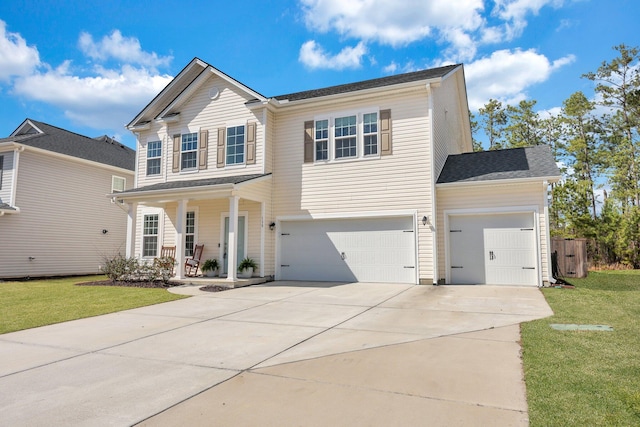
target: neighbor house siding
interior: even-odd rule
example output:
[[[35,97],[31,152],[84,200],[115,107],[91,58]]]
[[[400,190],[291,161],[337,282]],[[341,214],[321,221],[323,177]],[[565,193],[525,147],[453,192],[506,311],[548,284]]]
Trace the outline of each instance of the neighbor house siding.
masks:
[[[14,172],[14,159],[15,155],[14,151],[7,151],[3,152],[0,152],[0,157],[3,157],[2,165],[0,181],[0,203],[6,203],[10,205],[15,205],[12,199],[13,180]]]
[[[445,234],[449,231],[444,228],[444,217],[445,211],[465,209],[470,211],[475,210],[517,207],[530,207],[535,206],[537,209],[539,237],[538,241],[541,255],[542,276],[545,281],[548,274],[548,266],[547,259],[548,249],[547,232],[544,208],[544,193],[541,183],[518,183],[501,185],[493,183],[485,185],[471,185],[459,187],[437,187],[438,207],[437,227],[442,231],[438,236],[438,259],[439,277],[446,278],[446,267]]]
[[[0,248],[0,277],[51,276],[97,273],[105,258],[124,250],[126,237],[126,212],[105,196],[111,192],[112,175],[126,178],[126,189],[133,185],[133,173],[85,163],[26,150],[20,154],[15,204],[20,207],[20,213],[0,217],[0,234],[2,241]]]
[[[400,95],[390,95],[359,101],[347,101],[313,110],[282,112],[278,115],[274,168],[274,196],[273,203],[275,216],[334,214],[351,214],[405,210],[417,210],[418,218],[430,214],[432,196],[429,183],[430,171],[428,99],[426,90]],[[375,159],[336,161],[328,163],[303,163],[304,121],[313,120],[315,116],[353,110],[376,108],[391,110],[392,132],[392,154]],[[425,226],[418,228],[420,278],[432,277],[432,254],[431,233]]]

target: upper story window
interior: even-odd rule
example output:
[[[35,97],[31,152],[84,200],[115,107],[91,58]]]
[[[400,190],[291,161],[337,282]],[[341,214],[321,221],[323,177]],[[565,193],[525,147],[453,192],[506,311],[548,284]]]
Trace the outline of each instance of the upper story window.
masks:
[[[304,122],[304,162],[330,162],[338,160],[374,158],[392,154],[391,137],[391,110],[368,109],[348,114],[337,114],[317,118],[313,121]]]
[[[198,150],[198,142],[197,133],[188,133],[186,134],[182,134],[181,145],[181,153],[180,151],[181,159],[181,165],[180,170],[192,170],[197,169],[198,163],[197,164]]]
[[[245,125],[239,125],[241,126],[227,127],[226,150],[226,165],[234,165],[243,164],[245,161]]]
[[[111,189],[112,193],[119,192],[121,192],[125,190],[126,182],[126,178],[120,177],[114,175],[113,177],[112,175],[112,187]]]
[[[161,172],[161,165],[162,145],[161,141],[153,141],[147,143],[147,175],[159,175]]]
[[[316,120],[315,127],[315,160],[317,161],[328,160],[328,145],[329,137],[328,133],[329,131],[328,120]]]

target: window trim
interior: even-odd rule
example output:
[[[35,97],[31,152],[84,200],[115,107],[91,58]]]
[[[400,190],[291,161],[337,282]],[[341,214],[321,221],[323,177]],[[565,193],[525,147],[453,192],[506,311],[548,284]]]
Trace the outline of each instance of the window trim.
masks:
[[[188,130],[181,132],[180,136],[179,167],[179,172],[181,173],[185,172],[188,173],[198,171],[199,159],[200,136],[198,131],[192,132]],[[184,138],[186,135],[195,135],[195,148],[188,150],[183,150]],[[183,155],[186,153],[195,153],[194,165],[193,167],[185,168],[183,166]]]
[[[4,167],[4,155],[0,155],[0,191],[2,188],[3,179]]]
[[[381,157],[381,125],[380,108],[376,106],[353,110],[332,112],[328,114],[318,115],[313,118],[313,164],[319,164],[377,159]],[[349,117],[356,116],[356,156],[336,157],[335,119]],[[328,120],[327,159],[317,159],[316,150],[316,144],[319,140],[316,137],[316,127],[318,121]],[[364,134],[364,116],[367,114],[376,114],[377,122],[375,133]],[[364,140],[367,135],[376,135],[376,153],[365,155]]]
[[[146,160],[146,176],[162,176],[162,140],[147,141]],[[149,164],[150,160],[158,161],[158,167],[159,169],[157,173],[149,173],[150,169]],[[159,150],[159,154],[155,156],[150,157],[149,153],[151,144],[159,144],[159,148],[155,150]]]
[[[142,220],[142,230],[141,237],[142,235],[141,248],[141,258],[154,258],[158,256],[158,250],[160,239],[160,226],[161,222],[160,213],[157,212],[153,213],[144,213]],[[150,217],[154,215],[157,219],[157,224],[155,230],[155,234],[146,234],[146,227],[147,217]],[[145,254],[146,245],[145,244],[145,240],[149,237],[155,237],[156,241],[155,249],[155,253],[153,255],[149,255]]]
[[[226,125],[225,128],[224,154],[225,168],[233,168],[242,167],[246,166],[247,158],[247,125],[246,121],[241,123],[231,123]],[[243,126],[243,152],[242,156],[243,160],[242,162],[234,163],[228,163],[229,134],[229,129],[234,128],[238,128]]]
[[[119,176],[115,175],[112,175],[111,192],[114,193],[121,192],[125,190],[126,188],[126,178],[124,177]],[[122,189],[116,189],[116,188],[115,184],[116,180],[122,180]]]

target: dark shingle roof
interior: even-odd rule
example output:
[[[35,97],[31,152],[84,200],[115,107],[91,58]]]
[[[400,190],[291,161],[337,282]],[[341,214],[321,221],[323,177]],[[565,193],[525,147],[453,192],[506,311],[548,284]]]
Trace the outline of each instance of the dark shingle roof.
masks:
[[[44,133],[37,133],[20,134],[9,138],[2,138],[1,142],[12,141],[29,146],[113,166],[133,171],[135,167],[135,151],[108,137],[91,138],[81,135],[38,121],[27,119]]]
[[[557,177],[561,175],[549,146],[545,145],[538,146],[490,151],[475,152],[449,156],[438,179],[437,183],[473,182],[509,179],[544,177]]]
[[[272,174],[251,174],[253,175],[232,176],[213,178],[208,178],[195,180],[173,181],[155,184],[136,188],[124,191],[117,194],[122,194],[173,189],[190,188],[228,184],[237,184],[259,178],[271,175]]]
[[[391,76],[369,80],[318,89],[276,96],[276,100],[284,100],[295,101],[305,99],[332,95],[393,85],[417,81],[443,77],[461,64],[455,64],[446,66]]]

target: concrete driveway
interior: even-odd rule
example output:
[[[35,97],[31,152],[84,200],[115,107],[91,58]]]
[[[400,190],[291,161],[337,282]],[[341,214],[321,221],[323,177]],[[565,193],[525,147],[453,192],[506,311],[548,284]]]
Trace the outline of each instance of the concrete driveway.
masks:
[[[528,425],[527,409],[519,346],[519,323],[553,314],[537,288],[478,286],[444,287],[362,283],[336,284],[300,282],[275,282],[217,293],[203,293],[188,299],[8,334],[0,335],[0,425],[59,426],[84,425],[230,425]]]

